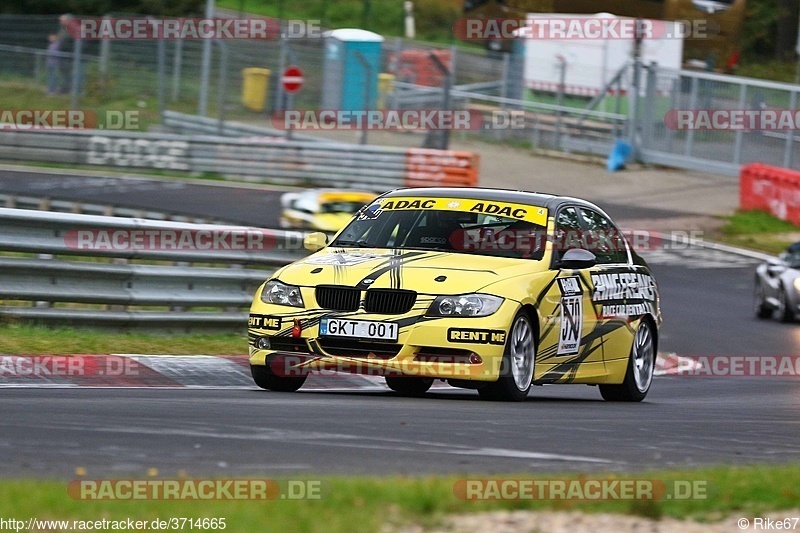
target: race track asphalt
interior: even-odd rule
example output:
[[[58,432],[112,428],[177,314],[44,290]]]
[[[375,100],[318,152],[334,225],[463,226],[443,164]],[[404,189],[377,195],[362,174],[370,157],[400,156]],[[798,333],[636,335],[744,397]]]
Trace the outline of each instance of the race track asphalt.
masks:
[[[678,377],[658,376],[646,401],[640,404],[603,403],[596,388],[578,385],[534,387],[527,402],[516,404],[481,402],[474,390],[438,389],[421,399],[402,398],[381,390],[303,390],[292,394],[240,389],[56,389],[0,388],[0,447],[5,459],[0,465],[0,476],[71,477],[77,467],[85,467],[91,476],[139,476],[149,468],[158,468],[161,476],[177,474],[226,476],[262,474],[311,477],[325,473],[429,474],[583,470],[624,470],[800,460],[800,377]],[[659,352],[688,356],[709,355],[785,356],[800,353],[800,325],[755,320],[751,310],[752,279],[756,260],[734,254],[697,248],[646,251],[660,285],[665,319]],[[54,197],[100,203],[123,195],[128,206],[204,215],[245,224],[271,226],[279,193],[173,183],[160,188],[149,182],[126,183],[106,177],[62,180]],[[33,195],[54,188],[46,175],[19,180],[7,172],[0,173],[0,191]],[[642,217],[634,207],[605,206],[614,217]],[[654,217],[672,215],[648,210],[645,214]]]

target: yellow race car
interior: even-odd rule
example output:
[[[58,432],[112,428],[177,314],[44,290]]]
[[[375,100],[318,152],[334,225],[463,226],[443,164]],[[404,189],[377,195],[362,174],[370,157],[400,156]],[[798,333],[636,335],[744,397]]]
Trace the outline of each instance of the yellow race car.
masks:
[[[375,193],[354,190],[320,189],[311,189],[297,193],[286,193],[281,196],[281,204],[282,210],[279,222],[279,227],[310,230],[316,230],[324,232],[335,233],[345,226],[357,211],[376,197]]]
[[[419,188],[390,191],[362,208],[328,245],[326,235],[314,232],[306,237],[305,246],[316,253],[278,270],[257,290],[250,312],[248,332],[251,371],[256,385],[269,390],[296,391],[310,373],[353,372],[384,376],[389,387],[404,395],[421,395],[439,378],[453,386],[476,389],[483,399],[523,400],[533,385],[560,383],[598,385],[605,400],[642,401],[648,392],[653,377],[661,316],[658,288],[651,272],[603,210],[580,199],[525,192],[474,188]]]

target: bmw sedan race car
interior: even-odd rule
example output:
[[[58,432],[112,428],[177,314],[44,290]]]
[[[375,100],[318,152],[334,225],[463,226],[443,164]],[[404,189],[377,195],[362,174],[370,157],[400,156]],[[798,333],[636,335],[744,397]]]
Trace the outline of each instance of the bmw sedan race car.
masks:
[[[377,194],[371,192],[351,190],[319,189],[312,189],[297,193],[286,193],[282,195],[281,202],[282,212],[278,224],[283,228],[307,229],[335,233],[345,226],[355,213],[362,207],[373,200]]]
[[[349,372],[385,376],[387,386],[403,395],[423,395],[437,378],[457,387],[476,389],[482,398],[523,401],[532,386],[553,383],[598,385],[604,400],[641,401],[648,392],[653,377],[661,316],[658,288],[650,270],[603,211],[587,201],[535,193],[475,188],[421,188],[393,190],[368,203],[328,245],[324,234],[314,232],[306,237],[305,247],[317,253],[280,269],[255,292],[248,325],[251,372],[257,386],[277,391],[297,391],[310,373]]]
[[[754,308],[757,319],[767,319],[776,316],[783,322],[793,322],[800,311],[800,242],[791,245],[775,259],[765,262],[758,266],[755,275]]]

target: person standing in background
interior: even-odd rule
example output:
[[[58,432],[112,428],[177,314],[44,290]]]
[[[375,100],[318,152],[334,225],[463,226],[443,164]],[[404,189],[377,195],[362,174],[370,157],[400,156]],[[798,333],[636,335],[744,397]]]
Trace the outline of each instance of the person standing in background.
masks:
[[[49,34],[49,42],[46,55],[47,81],[46,91],[47,95],[52,95],[58,92],[60,81],[61,63],[63,59],[59,53],[59,42],[56,34]]]
[[[59,17],[60,27],[57,36],[58,50],[63,53],[73,53],[74,41],[69,32],[68,26],[72,18],[71,14],[64,14]],[[74,58],[71,56],[65,56],[61,55],[59,58],[59,70],[61,75],[60,86],[58,92],[63,94],[69,92],[71,88],[71,69]]]

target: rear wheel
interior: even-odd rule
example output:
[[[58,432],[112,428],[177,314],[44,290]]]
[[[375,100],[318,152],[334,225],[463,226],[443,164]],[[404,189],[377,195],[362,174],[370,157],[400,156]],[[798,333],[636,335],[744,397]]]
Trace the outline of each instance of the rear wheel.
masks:
[[[263,389],[281,392],[294,392],[301,388],[306,379],[306,376],[294,377],[283,377],[275,375],[268,365],[251,365],[250,367],[252,376],[256,385]]]
[[[774,311],[766,304],[765,292],[763,286],[760,281],[756,280],[754,292],[754,311],[757,318],[762,319],[767,319],[772,317]]]
[[[433,378],[422,378],[398,376],[398,377],[387,376],[385,379],[388,387],[402,396],[420,396],[426,393],[432,385],[434,380]]]
[[[639,402],[645,398],[649,390],[654,372],[656,355],[655,350],[655,335],[651,323],[647,320],[641,320],[635,335],[633,344],[629,358],[626,374],[622,384],[614,385],[599,385],[601,395],[605,401],[620,401]]]
[[[515,317],[511,326],[504,354],[499,378],[496,382],[490,383],[478,390],[480,397],[488,400],[521,401],[526,398],[531,387],[534,369],[536,350],[536,343],[533,326],[530,319],[524,311],[519,311]]]

